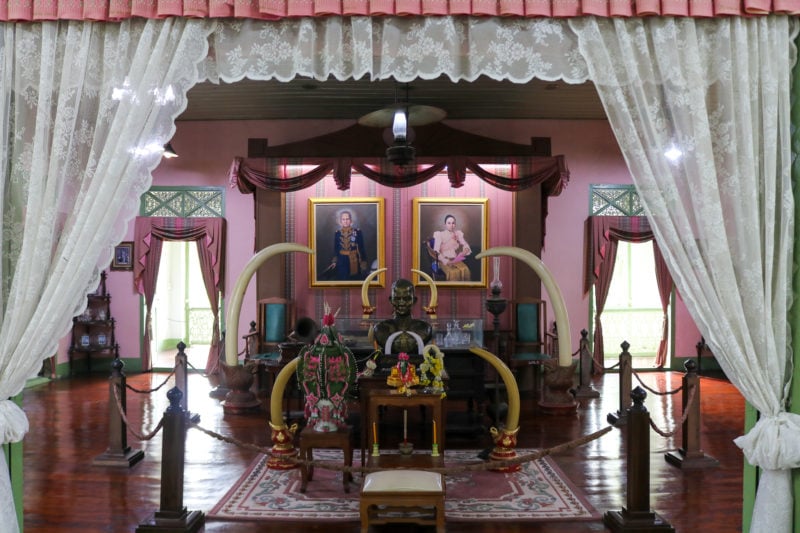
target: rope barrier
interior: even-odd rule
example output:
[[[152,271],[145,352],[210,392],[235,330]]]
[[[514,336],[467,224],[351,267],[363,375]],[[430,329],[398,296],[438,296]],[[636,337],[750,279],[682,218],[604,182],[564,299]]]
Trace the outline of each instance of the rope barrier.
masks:
[[[602,367],[595,361],[595,365],[600,368],[601,368],[606,371],[612,370],[620,366],[620,362],[618,362],[615,364],[609,367],[604,368]]]
[[[679,392],[683,390],[683,385],[679,386],[679,387],[671,391],[658,391],[646,385],[642,380],[638,373],[634,370],[632,370],[632,374],[636,377],[642,387],[646,390],[656,395],[671,395]]]
[[[685,423],[690,411],[690,408],[695,400],[698,386],[691,386],[689,392],[689,396],[686,404],[683,409],[682,417],[680,422],[673,431],[669,432],[664,431],[658,428],[653,421],[651,417],[649,421],[651,427],[657,434],[667,438],[674,436],[683,425]]]
[[[163,427],[163,416],[153,431],[145,435],[140,434],[132,428],[127,418],[124,407],[123,408],[119,394],[118,387],[114,386],[113,389],[117,408],[124,423],[134,436],[140,440],[145,441],[151,440]]]
[[[549,455],[573,449],[599,438],[615,428],[612,426],[608,426],[593,433],[556,446],[502,461],[490,461],[453,467],[414,468],[417,470],[422,470],[447,474],[474,471],[495,469],[534,461]],[[350,473],[368,473],[382,470],[386,470],[378,467],[347,466],[326,461],[313,460],[309,461],[303,460],[296,457],[274,456],[270,448],[264,447],[241,441],[232,437],[228,437],[202,427],[193,422],[190,427],[198,430],[207,435],[222,441],[272,457],[278,457],[281,461],[294,464]]]
[[[169,379],[173,377],[175,373],[174,369],[165,379],[161,384],[154,388],[148,389],[143,390],[137,389],[126,383],[126,388],[136,393],[150,393],[155,392],[162,388],[169,380]]]

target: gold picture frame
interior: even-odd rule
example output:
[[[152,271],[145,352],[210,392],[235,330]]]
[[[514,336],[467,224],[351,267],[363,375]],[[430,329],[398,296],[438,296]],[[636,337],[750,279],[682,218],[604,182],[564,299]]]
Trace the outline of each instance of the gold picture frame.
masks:
[[[309,245],[316,253],[309,256],[309,265],[310,287],[360,287],[369,272],[385,267],[384,199],[379,197],[364,197],[362,198],[309,198]],[[370,286],[385,287],[385,273],[381,272],[370,282]],[[349,229],[345,229],[346,220],[342,221],[345,214],[349,214]]]
[[[435,280],[438,286],[447,287],[486,287],[488,283],[486,262],[475,259],[475,255],[488,248],[488,198],[414,198],[412,202],[412,268],[425,272]],[[425,283],[418,274],[414,273],[412,281],[416,286]],[[447,226],[452,220],[452,227],[450,232]]]

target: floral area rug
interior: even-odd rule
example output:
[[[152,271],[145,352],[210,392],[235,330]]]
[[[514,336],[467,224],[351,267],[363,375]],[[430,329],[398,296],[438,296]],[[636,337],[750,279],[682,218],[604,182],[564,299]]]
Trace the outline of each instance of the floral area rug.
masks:
[[[453,468],[454,473],[445,475],[446,487],[445,513],[447,522],[482,521],[518,521],[597,520],[601,515],[592,507],[549,457],[525,463],[520,471],[515,473],[501,473],[490,471],[458,471],[457,465],[478,462],[476,450],[448,450],[445,457],[446,465]],[[299,469],[284,471],[267,469],[265,456],[259,456],[250,466],[245,473],[207,515],[210,520],[249,520],[359,521],[359,494],[361,475],[356,472],[348,494],[343,491],[341,472],[317,467],[305,493],[298,492],[301,482]],[[315,459],[342,465],[341,450],[315,450]],[[354,465],[361,463],[357,450],[354,454]],[[517,454],[523,455],[532,451],[520,449]]]

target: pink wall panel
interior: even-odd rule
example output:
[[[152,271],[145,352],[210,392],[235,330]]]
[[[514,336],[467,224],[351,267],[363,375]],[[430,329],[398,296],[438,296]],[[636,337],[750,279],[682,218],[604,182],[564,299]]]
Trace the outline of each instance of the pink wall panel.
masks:
[[[577,346],[580,331],[588,325],[588,300],[582,293],[583,223],[588,213],[589,184],[630,183],[630,175],[606,121],[575,121],[519,120],[503,121],[447,121],[450,126],[508,141],[528,143],[531,137],[551,136],[553,153],[565,155],[572,179],[562,195],[550,199],[546,241],[542,259],[555,276],[567,305],[573,342]],[[253,197],[228,186],[228,170],[233,157],[246,155],[248,138],[267,138],[272,146],[337,130],[350,125],[352,121],[318,121],[285,120],[281,121],[179,122],[171,144],[181,156],[177,159],[165,160],[154,171],[154,185],[226,186],[226,217],[228,221],[226,297],[246,263],[253,255],[254,231]],[[461,197],[484,196],[489,197],[490,247],[510,243],[510,200],[507,194],[481,185],[480,180],[473,178],[461,189],[451,189],[446,182],[435,180],[413,188],[395,190],[378,186],[366,180],[354,180],[350,192],[338,191],[332,183],[326,182],[294,195],[297,209],[293,229],[296,242],[308,244],[307,199],[313,196],[381,196],[385,198],[387,236],[387,267],[394,264],[393,239],[400,238],[400,269],[389,273],[386,288],[370,290],[370,298],[378,307],[376,316],[383,317],[392,313],[388,301],[388,287],[398,274],[406,275],[411,265],[410,240],[411,199],[416,196],[437,197]],[[140,350],[139,296],[133,290],[131,272],[109,272],[108,286],[112,296],[112,312],[117,320],[117,337],[123,358],[135,358]],[[315,317],[322,301],[327,300],[335,307],[342,306],[341,315],[360,316],[360,289],[307,289],[308,267],[306,258],[296,254],[296,286],[306,283],[305,296],[298,295],[300,312]],[[440,316],[447,317],[466,309],[471,316],[482,316],[486,290],[480,289],[440,290]],[[676,356],[693,355],[700,335],[679,298],[676,325]],[[253,280],[245,296],[238,337],[246,333],[248,323],[255,315],[255,284]],[[500,274],[509,291],[511,279],[511,259],[503,258]],[[59,362],[66,361],[68,342],[60,342]],[[400,215],[399,232],[392,231],[391,220]],[[425,289],[420,289],[420,301],[427,302],[429,297]],[[133,239],[132,223],[126,240]],[[422,314],[418,303],[416,314]]]

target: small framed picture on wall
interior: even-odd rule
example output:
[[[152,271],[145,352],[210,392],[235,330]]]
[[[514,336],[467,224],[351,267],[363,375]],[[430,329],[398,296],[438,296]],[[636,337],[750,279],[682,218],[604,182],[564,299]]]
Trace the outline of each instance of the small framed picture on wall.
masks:
[[[124,241],[114,247],[114,254],[110,268],[112,270],[122,271],[127,270],[133,270],[133,241]]]
[[[372,272],[385,266],[384,198],[367,197],[365,198],[309,198],[309,246],[315,250],[315,254],[309,256],[310,285],[314,287],[361,286],[363,282]],[[385,273],[380,273],[370,282],[370,286],[383,287],[385,283]]]
[[[462,287],[487,287],[487,273],[486,262],[475,259],[476,255],[488,247],[488,199],[478,198],[414,198],[412,206],[412,227],[413,247],[412,268],[425,272],[433,278],[439,286]],[[422,282],[421,278],[416,272],[413,276],[413,282],[418,285]]]

